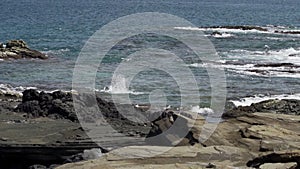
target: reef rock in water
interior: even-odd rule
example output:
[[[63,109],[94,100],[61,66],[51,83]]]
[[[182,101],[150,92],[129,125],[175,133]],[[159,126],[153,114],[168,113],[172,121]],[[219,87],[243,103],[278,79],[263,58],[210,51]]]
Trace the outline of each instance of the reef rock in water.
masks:
[[[15,59],[28,58],[47,59],[48,57],[44,54],[36,50],[30,49],[27,45],[23,40],[11,40],[4,44],[0,43],[0,59]]]

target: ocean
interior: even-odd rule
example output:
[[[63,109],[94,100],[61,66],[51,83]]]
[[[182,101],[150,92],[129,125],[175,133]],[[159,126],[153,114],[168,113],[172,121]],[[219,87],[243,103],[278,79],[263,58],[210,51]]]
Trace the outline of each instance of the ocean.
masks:
[[[84,45],[93,34],[103,26],[114,20],[127,15],[145,12],[156,12],[172,14],[185,19],[196,26],[175,28],[184,31],[203,31],[206,37],[211,41],[220,57],[218,62],[205,63],[191,59],[187,64],[193,72],[198,85],[201,100],[200,107],[209,107],[211,100],[211,85],[205,68],[209,67],[213,69],[224,69],[226,77],[227,101],[239,105],[246,105],[271,98],[285,98],[300,99],[300,33],[288,34],[279,32],[300,32],[300,0],[212,0],[208,1],[198,0],[189,0],[185,1],[175,0],[168,1],[158,0],[147,1],[137,0],[116,0],[104,1],[87,0],[83,1],[75,0],[17,0],[13,1],[2,0],[0,7],[0,43],[12,39],[23,39],[32,48],[44,52],[49,56],[49,60],[41,60],[25,59],[4,61],[0,59],[0,90],[8,90],[20,92],[26,88],[33,87],[47,91],[58,90],[71,90],[73,71],[78,56]],[[111,76],[118,63],[126,60],[123,51],[127,51],[128,45],[119,45],[107,57],[96,78],[95,90],[105,95],[113,94],[120,95],[129,95],[133,104],[149,103],[149,95],[156,90],[163,91],[168,105],[177,106],[180,101],[180,91],[178,85],[170,75],[164,72],[152,70],[142,72],[134,78],[129,85],[125,78],[120,77],[112,91]],[[127,40],[137,48],[143,46],[147,42],[151,42],[154,46],[165,45],[165,49],[173,48],[177,44],[171,41],[162,44],[163,39],[151,38],[151,36],[138,37]],[[223,28],[216,28],[216,26],[229,26],[250,25],[265,29],[264,31],[257,29],[247,30]],[[199,113],[210,109],[201,109]],[[123,87],[128,84],[129,88]],[[164,64],[168,64],[167,60]]]

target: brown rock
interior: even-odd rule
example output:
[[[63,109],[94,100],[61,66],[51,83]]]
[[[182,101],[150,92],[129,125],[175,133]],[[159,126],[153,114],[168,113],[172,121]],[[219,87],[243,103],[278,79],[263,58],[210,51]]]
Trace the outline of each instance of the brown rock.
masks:
[[[3,47],[3,44],[1,49],[0,47],[0,58],[3,59],[13,59],[30,58],[47,59],[47,56],[44,54],[38,51],[28,48],[27,44],[22,40],[11,40],[6,43],[6,48]]]

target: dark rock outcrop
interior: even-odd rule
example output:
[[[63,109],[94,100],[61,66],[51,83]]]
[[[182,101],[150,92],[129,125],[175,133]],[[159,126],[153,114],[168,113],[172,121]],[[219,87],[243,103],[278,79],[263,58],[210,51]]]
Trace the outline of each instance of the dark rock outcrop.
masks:
[[[14,111],[27,113],[29,117],[51,117],[56,119],[59,118],[63,118],[68,119],[72,121],[77,121],[76,113],[75,112],[73,106],[72,97],[71,93],[65,93],[60,91],[52,92],[54,93],[37,92],[39,91],[32,89],[31,89],[23,91],[22,103],[19,104],[15,110]]]
[[[300,34],[300,31],[284,31],[276,30],[275,33],[288,34],[294,34],[295,35]]]
[[[167,110],[161,113],[161,114],[156,120],[152,121],[151,126],[152,127],[150,131],[146,137],[146,142],[152,145],[169,146],[195,145],[195,143],[199,143],[199,142],[195,136],[193,132],[193,130],[189,131],[188,124],[188,119],[187,119],[180,115],[175,114],[173,111],[167,111]],[[181,142],[178,142],[176,138],[181,138]],[[151,137],[155,137],[155,139],[151,139]]]
[[[204,27],[205,28],[218,28],[233,29],[248,30],[253,30],[264,31],[268,31],[268,29],[262,27],[256,26],[241,25],[239,26],[220,26]]]
[[[300,115],[300,101],[298,100],[290,99],[274,100],[270,99],[272,100],[268,100],[257,103],[252,104],[249,106],[243,106],[245,107],[240,106],[232,109],[224,113],[222,116],[224,119],[228,118],[232,118],[242,116],[246,114],[257,112],[268,113],[285,114],[296,115]]]
[[[39,92],[34,89],[30,89],[23,92],[22,103],[19,104],[14,111],[22,113],[26,113],[30,117],[36,118],[39,117],[48,117],[54,119],[66,119],[70,120],[74,122],[79,122],[79,118],[82,122],[92,123],[96,123],[97,120],[104,118],[112,127],[118,131],[122,131],[122,133],[130,133],[127,135],[132,135],[132,131],[136,131],[135,130],[138,125],[141,128],[139,132],[133,135],[145,136],[148,132],[150,128],[150,124],[139,123],[131,121],[122,115],[119,111],[124,111],[128,118],[128,112],[135,116],[144,113],[140,110],[136,109],[129,105],[119,105],[119,110],[114,103],[105,100],[99,97],[96,97],[96,102],[92,100],[94,98],[87,94],[75,95],[73,96],[79,99],[79,111],[84,111],[80,113],[78,118],[74,108],[73,98],[71,93],[67,93],[60,91],[56,91],[52,93]],[[95,103],[98,107],[100,112],[94,112],[94,110],[86,110],[86,108],[94,106]]]
[[[282,67],[295,68],[299,68],[300,66],[296,65],[292,63],[265,63],[263,64],[257,64],[253,67]]]
[[[0,45],[0,59],[15,59],[28,58],[47,59],[48,57],[44,54],[36,50],[30,49],[27,45],[23,40],[9,40],[5,45],[3,44]]]

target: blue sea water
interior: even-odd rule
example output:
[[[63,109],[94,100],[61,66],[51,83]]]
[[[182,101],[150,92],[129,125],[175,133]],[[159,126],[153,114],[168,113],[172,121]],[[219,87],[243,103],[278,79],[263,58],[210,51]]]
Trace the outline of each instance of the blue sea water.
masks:
[[[223,62],[203,65],[199,62],[191,62],[190,67],[195,73],[203,104],[210,104],[211,90],[207,73],[202,69],[206,66],[217,67],[221,66],[226,70],[227,84],[227,94],[228,100],[235,99],[262,94],[267,95],[294,94],[300,93],[300,42],[300,35],[290,35],[274,33],[272,29],[286,30],[300,30],[300,0],[212,0],[208,1],[198,0],[181,1],[177,0],[154,0],[150,1],[140,0],[116,0],[104,1],[87,0],[83,1],[75,0],[17,0],[13,1],[7,0],[2,0],[0,6],[0,43],[12,39],[24,39],[30,47],[44,52],[49,56],[49,60],[20,60],[0,61],[0,84],[9,84],[13,86],[34,86],[46,90],[60,89],[71,90],[73,70],[80,51],[89,38],[96,31],[106,24],[120,17],[135,13],[148,12],[158,12],[172,14],[184,18],[198,27],[206,27],[232,25],[253,25],[267,28],[270,32],[230,30],[226,29],[203,29],[215,47]],[[134,102],[147,102],[149,92],[158,88],[165,90],[168,97],[169,104],[176,105],[180,94],[176,82],[165,73],[152,71],[147,73],[142,73],[132,82],[131,91],[136,91],[131,93]],[[106,86],[110,85],[110,74],[103,74],[99,73],[96,87],[100,91]],[[270,63],[293,63],[294,67],[255,67],[254,64],[268,64]],[[116,61],[109,57],[105,66],[110,70],[116,67]],[[264,45],[271,47],[269,53],[265,54]],[[210,34],[215,31],[223,33],[221,36]],[[118,47],[115,54],[122,58],[122,53],[118,52]],[[188,31],[195,31],[189,28],[182,28]],[[120,79],[120,83],[123,83],[124,79]]]

